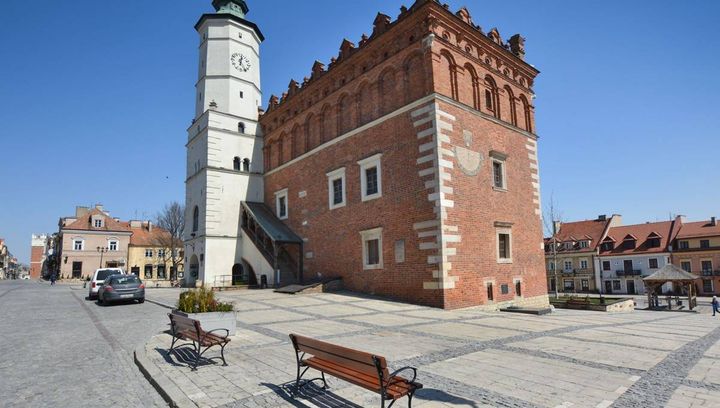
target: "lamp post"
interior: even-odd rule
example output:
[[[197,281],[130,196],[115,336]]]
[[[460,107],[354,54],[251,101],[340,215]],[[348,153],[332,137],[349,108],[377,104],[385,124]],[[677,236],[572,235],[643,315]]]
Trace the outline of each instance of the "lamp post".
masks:
[[[100,260],[100,264],[99,268],[102,268],[103,266],[102,262],[104,253],[105,253],[109,250],[107,249],[109,248],[105,247],[98,246],[97,249],[101,256]]]

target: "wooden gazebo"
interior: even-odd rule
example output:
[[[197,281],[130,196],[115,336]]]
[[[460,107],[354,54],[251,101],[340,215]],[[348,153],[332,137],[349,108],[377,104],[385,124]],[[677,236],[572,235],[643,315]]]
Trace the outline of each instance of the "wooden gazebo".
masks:
[[[696,275],[692,274],[672,264],[668,264],[653,274],[643,279],[648,297],[648,302],[649,308],[658,307],[658,302],[653,302],[653,296],[656,290],[664,284],[669,282],[687,288],[688,307],[691,310],[697,306],[697,302],[694,282],[700,278]],[[668,309],[673,308],[670,300],[668,303]]]

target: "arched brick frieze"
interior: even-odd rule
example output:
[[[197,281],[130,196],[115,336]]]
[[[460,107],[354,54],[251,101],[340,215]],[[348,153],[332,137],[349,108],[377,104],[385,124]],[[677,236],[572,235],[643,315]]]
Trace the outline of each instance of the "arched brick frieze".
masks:
[[[479,77],[476,70],[470,63],[466,63],[463,68],[465,72],[458,80],[458,87],[459,101],[479,111],[480,105]]]
[[[425,81],[427,77],[425,65],[423,62],[423,52],[417,51],[406,57],[403,63],[403,83],[405,103],[410,103],[426,95],[427,89],[427,85]]]
[[[293,159],[303,154],[306,150],[304,139],[304,133],[299,125],[295,125],[291,131],[292,139],[291,137],[292,149],[292,159]]]
[[[375,119],[376,115],[377,104],[373,96],[373,87],[370,86],[368,82],[362,82],[357,89],[358,105],[358,117],[359,125],[363,125]]]
[[[351,96],[347,94],[343,94],[338,100],[337,105],[338,112],[337,113],[338,130],[337,134],[340,135],[345,133],[349,131],[353,128],[353,107],[352,100]]]
[[[322,124],[321,133],[322,131],[321,143],[324,143],[330,140],[336,136],[337,125],[336,122],[336,113],[334,112],[329,104],[325,104],[321,111]]]
[[[397,71],[393,68],[386,68],[380,75],[378,79],[378,86],[381,103],[381,114],[387,114],[401,105],[401,98],[399,88]]]
[[[440,53],[440,80],[436,87],[439,92],[458,101],[457,82],[457,64],[448,50],[442,50]]]
[[[490,113],[497,118],[501,118],[501,112],[499,100],[499,91],[496,82],[492,76],[486,74],[484,81],[485,88],[484,91],[484,109]]]
[[[508,121],[515,126],[518,126],[516,99],[512,90],[510,86],[506,85],[504,88],[505,92],[505,96],[507,101],[508,111]]]
[[[523,128],[529,132],[533,132],[532,113],[532,108],[526,96],[524,94],[520,96],[520,100],[523,107],[523,112],[524,124]]]

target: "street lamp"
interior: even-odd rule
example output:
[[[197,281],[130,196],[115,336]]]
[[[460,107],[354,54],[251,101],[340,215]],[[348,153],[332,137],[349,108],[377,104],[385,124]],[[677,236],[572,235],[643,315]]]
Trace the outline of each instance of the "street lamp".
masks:
[[[97,250],[101,255],[100,262],[100,266],[98,267],[102,268],[103,263],[102,265],[103,254],[107,252],[109,248],[105,247],[98,246],[97,249]]]

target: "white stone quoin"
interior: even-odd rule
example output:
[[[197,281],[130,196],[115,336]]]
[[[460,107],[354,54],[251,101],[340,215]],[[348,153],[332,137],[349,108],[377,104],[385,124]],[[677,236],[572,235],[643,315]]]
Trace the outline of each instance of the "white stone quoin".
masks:
[[[231,284],[232,268],[244,258],[240,217],[242,201],[263,202],[263,141],[258,128],[258,111],[262,98],[260,86],[260,44],[263,40],[262,35],[255,25],[244,19],[248,9],[244,1],[230,0],[214,0],[216,13],[203,15],[195,27],[199,35],[199,53],[195,116],[188,130],[187,153],[185,254],[186,258],[186,283],[191,286],[202,283],[206,286],[225,286]]]

